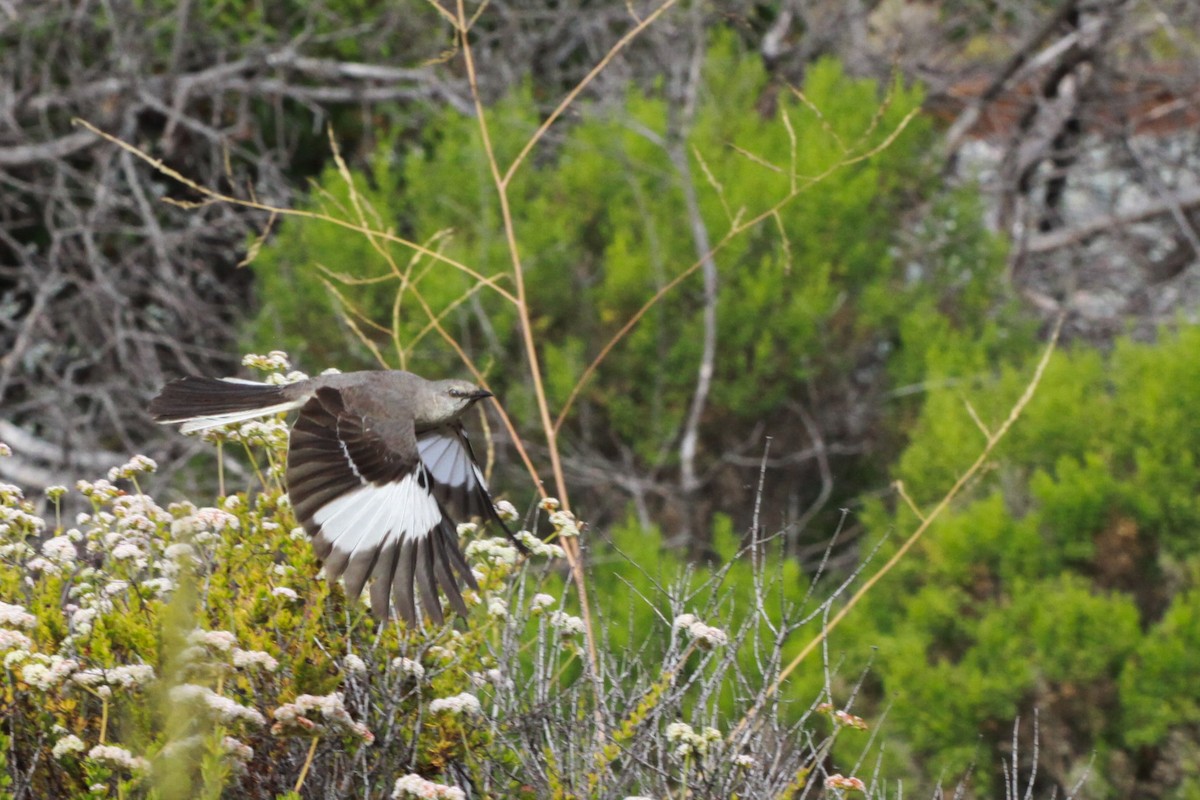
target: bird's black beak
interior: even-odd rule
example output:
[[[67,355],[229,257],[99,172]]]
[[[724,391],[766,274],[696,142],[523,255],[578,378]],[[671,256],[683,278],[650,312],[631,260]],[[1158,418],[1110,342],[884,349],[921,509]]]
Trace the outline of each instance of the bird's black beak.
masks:
[[[479,388],[474,392],[473,396],[474,400],[478,401],[490,397],[494,397],[493,393],[485,389]]]

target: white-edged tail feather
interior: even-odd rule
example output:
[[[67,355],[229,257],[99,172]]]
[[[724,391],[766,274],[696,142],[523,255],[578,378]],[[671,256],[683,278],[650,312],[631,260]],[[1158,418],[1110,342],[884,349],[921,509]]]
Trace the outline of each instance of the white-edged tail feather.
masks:
[[[178,422],[183,422],[179,429],[184,433],[189,433],[206,430],[224,425],[241,422],[281,412],[285,412],[298,408],[302,405],[302,401],[290,401],[263,408],[188,418],[184,420],[164,420],[159,424],[172,424]]]

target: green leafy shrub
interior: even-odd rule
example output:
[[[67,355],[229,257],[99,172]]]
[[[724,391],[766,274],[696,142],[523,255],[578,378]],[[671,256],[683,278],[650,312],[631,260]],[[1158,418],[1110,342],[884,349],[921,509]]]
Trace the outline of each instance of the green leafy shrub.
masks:
[[[980,797],[994,794],[998,777],[989,765],[1001,762],[1016,717],[1030,725],[1036,713],[1044,739],[1038,774],[1045,787],[1070,788],[1096,756],[1090,790],[1101,796],[1129,796],[1158,764],[1173,763],[1195,749],[1197,710],[1189,663],[1195,640],[1195,585],[1200,556],[1194,533],[1200,523],[1200,477],[1192,465],[1200,446],[1200,430],[1190,420],[1200,381],[1200,329],[1189,326],[1147,345],[1123,340],[1109,356],[1080,348],[1055,355],[1032,403],[998,449],[988,475],[972,488],[966,504],[942,518],[919,544],[918,550],[868,596],[836,640],[855,664],[868,646],[878,647],[871,696],[890,707],[888,733],[900,744],[893,752],[910,754],[909,774],[942,774],[954,782],[976,764],[972,780]],[[984,438],[967,410],[968,401],[985,425],[994,426],[1023,386],[1028,371],[1015,368],[990,379],[969,379],[931,393],[896,473],[918,505],[932,503],[977,453]],[[911,531],[918,521],[904,505],[892,511],[872,500],[867,516],[873,534]],[[1167,797],[1184,790],[1179,777],[1154,790]]]
[[[894,442],[897,429],[867,433],[881,414],[908,406],[865,401],[892,380],[919,383],[935,361],[946,370],[1026,349],[1030,338],[1013,330],[1003,287],[1003,251],[982,226],[978,202],[968,190],[937,195],[924,157],[932,136],[926,120],[910,116],[922,102],[919,88],[852,79],[832,60],[811,66],[801,96],[782,91],[773,116],[763,117],[753,107],[768,81],[759,61],[720,37],[710,46],[693,126],[675,130],[672,111],[660,92],[630,91],[622,106],[584,107],[554,145],[514,173],[507,190],[550,407],[560,410],[600,350],[650,298],[698,261],[680,171],[669,156],[670,137],[681,135],[703,222],[718,250],[717,352],[700,457],[711,461],[743,444],[756,424],[765,424],[782,450],[810,444],[790,405],[811,396],[835,434]],[[255,263],[264,305],[252,338],[257,348],[280,342],[323,363],[371,364],[380,350],[393,365],[441,374],[459,357],[430,325],[425,304],[451,338],[479,363],[517,421],[535,419],[533,389],[523,371],[506,367],[526,360],[512,305],[462,270],[393,249],[383,259],[355,233],[307,221],[283,225]],[[693,276],[663,296],[605,359],[577,399],[563,429],[583,452],[628,453],[636,470],[669,469],[696,380],[703,336],[700,279]],[[397,153],[383,146],[354,183],[372,219],[514,291],[508,242],[476,120],[448,111],[424,128],[420,147]],[[492,142],[503,169],[541,121],[527,89],[488,108]],[[357,221],[343,173],[327,169],[307,206]],[[842,458],[836,491],[851,495],[883,470],[878,460]],[[794,191],[797,197],[762,222],[725,240],[740,222],[764,213]],[[741,517],[749,504],[745,494],[732,494],[718,510]],[[905,212],[929,198],[928,215]],[[335,323],[332,306],[355,324]]]

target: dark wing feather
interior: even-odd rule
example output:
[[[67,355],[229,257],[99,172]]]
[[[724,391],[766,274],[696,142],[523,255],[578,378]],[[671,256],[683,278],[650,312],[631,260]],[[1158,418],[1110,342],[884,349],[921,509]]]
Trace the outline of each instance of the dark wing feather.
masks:
[[[427,467],[421,462],[413,428],[390,418],[384,427],[357,412],[338,388],[321,387],[303,407],[291,437],[287,476],[289,492],[297,517],[308,532],[331,580],[343,576],[348,596],[357,597],[370,579],[374,581],[370,595],[373,614],[386,617],[389,597],[399,615],[411,625],[418,622],[414,594],[420,593],[422,610],[438,625],[444,618],[436,589],[443,589],[457,613],[467,614],[454,574],[472,588],[476,584],[458,548],[453,525],[438,500]]]

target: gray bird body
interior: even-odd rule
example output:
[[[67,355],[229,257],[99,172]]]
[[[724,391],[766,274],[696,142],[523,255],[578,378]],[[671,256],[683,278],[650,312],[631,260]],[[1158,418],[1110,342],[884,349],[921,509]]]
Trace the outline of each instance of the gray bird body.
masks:
[[[461,380],[430,381],[405,371],[368,371],[326,375],[284,385],[190,377],[171,382],[151,403],[150,411],[159,423],[181,423],[186,433],[295,409],[301,410],[290,439],[286,477],[292,506],[309,535],[330,579],[344,578],[348,597],[357,597],[371,578],[371,608],[376,617],[387,617],[390,604],[410,625],[417,622],[415,598],[419,592],[422,609],[439,625],[444,619],[437,593],[439,587],[459,614],[467,615],[457,582],[476,588],[472,573],[458,548],[454,516],[462,520],[474,516],[495,521],[516,541],[498,518],[459,418],[469,407],[491,393]]]

